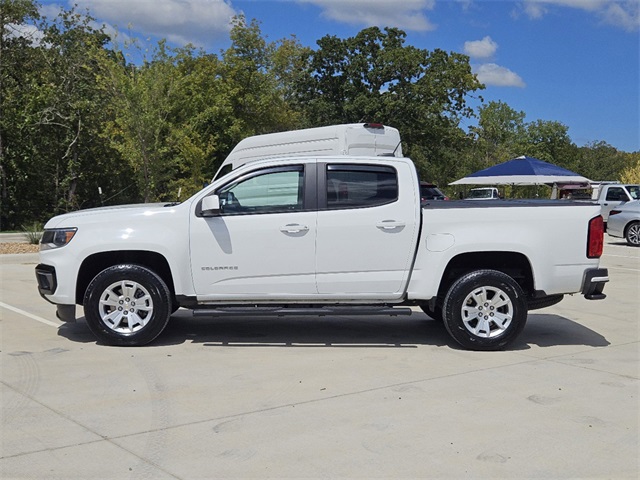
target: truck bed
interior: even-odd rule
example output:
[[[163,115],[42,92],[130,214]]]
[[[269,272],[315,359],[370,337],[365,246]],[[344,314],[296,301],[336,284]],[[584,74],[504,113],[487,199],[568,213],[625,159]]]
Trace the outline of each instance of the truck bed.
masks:
[[[434,210],[449,209],[491,208],[493,209],[497,207],[503,208],[518,207],[558,207],[593,206],[597,202],[589,201],[573,201],[561,200],[539,199],[511,199],[509,200],[486,200],[482,201],[466,200],[438,201],[429,201],[423,204],[423,209],[430,209]]]

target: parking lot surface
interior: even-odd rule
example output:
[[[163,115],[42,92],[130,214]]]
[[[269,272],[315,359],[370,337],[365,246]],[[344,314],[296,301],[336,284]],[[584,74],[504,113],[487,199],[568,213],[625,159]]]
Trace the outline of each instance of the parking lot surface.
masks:
[[[521,338],[505,352],[471,352],[460,349],[439,324],[417,310],[409,317],[214,318],[194,320],[188,311],[178,311],[163,334],[151,345],[139,348],[99,346],[83,321],[64,325],[54,317],[55,308],[38,296],[33,270],[37,262],[36,254],[0,255],[1,401],[2,409],[0,479],[390,478],[639,478],[639,361],[640,251],[608,238],[602,264],[610,269],[605,301],[588,301],[580,296],[569,297],[556,306],[532,312]]]

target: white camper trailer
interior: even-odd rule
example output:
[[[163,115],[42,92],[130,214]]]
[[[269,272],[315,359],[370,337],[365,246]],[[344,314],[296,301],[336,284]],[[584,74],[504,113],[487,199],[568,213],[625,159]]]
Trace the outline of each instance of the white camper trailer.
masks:
[[[216,174],[214,179],[231,170],[250,162],[270,158],[296,156],[316,156],[339,155],[368,156],[391,156],[402,157],[401,140],[399,131],[395,128],[373,123],[359,123],[336,125],[253,136],[240,141],[225,160]]]

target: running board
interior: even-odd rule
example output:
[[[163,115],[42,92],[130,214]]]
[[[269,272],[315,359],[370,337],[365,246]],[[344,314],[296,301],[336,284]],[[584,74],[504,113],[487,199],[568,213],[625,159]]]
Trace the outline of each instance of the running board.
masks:
[[[394,316],[407,315],[411,315],[412,311],[410,308],[384,307],[333,307],[329,306],[325,307],[273,307],[263,306],[261,307],[229,307],[207,308],[197,308],[193,310],[193,316],[214,316],[218,315],[233,316],[246,316],[255,315],[278,316],[300,316],[311,315],[316,316],[337,315],[341,316],[354,315],[389,315]]]

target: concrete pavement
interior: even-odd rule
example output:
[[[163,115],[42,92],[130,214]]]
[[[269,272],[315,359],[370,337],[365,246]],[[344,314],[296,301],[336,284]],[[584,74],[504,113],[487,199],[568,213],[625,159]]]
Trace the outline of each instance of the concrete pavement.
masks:
[[[12,233],[0,233],[0,243],[14,243],[12,242],[21,243],[27,241],[26,234],[22,232],[14,232]]]
[[[33,271],[38,255],[2,255],[0,294],[2,439],[0,454],[0,478],[29,478],[76,479],[323,478],[638,478],[639,378],[640,251],[608,239],[602,264],[611,270],[606,301],[589,302],[577,295],[549,308],[533,312],[519,341],[506,352],[470,352],[459,349],[439,324],[418,311],[409,317],[239,318],[194,319],[185,311],[178,311],[161,337],[146,348],[123,348],[99,346],[83,322],[63,326],[54,316],[54,307],[38,297]]]

